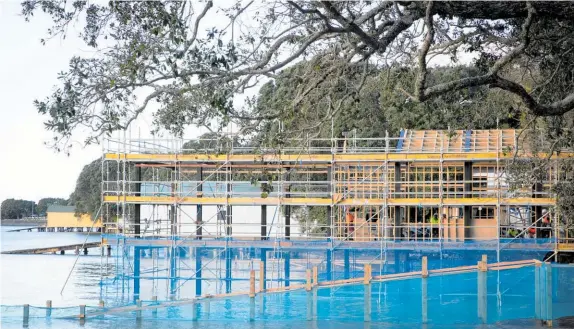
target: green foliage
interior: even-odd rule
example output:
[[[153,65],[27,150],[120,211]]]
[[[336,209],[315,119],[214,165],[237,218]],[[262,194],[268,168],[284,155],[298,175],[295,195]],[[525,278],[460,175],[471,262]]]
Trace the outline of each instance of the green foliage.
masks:
[[[328,227],[327,208],[325,207],[310,206],[306,207],[295,207],[293,210],[294,213],[299,222],[301,231],[309,235],[323,235],[328,231]]]
[[[31,216],[38,213],[36,209],[36,203],[33,201],[17,199],[7,199],[2,202],[1,207],[2,215],[2,219],[19,219]]]
[[[572,36],[574,5],[568,2],[506,2],[472,3],[433,2],[430,7],[435,31],[427,53],[421,51],[427,2],[324,2],[270,1],[260,4],[236,2],[214,6],[213,2],[193,3],[181,1],[148,1],[95,3],[59,0],[49,1],[27,0],[22,2],[22,14],[27,21],[41,11],[53,21],[47,37],[66,36],[70,23],[82,21],[80,36],[88,46],[98,50],[98,56],[73,56],[68,69],[58,75],[59,84],[47,98],[34,101],[38,112],[46,117],[46,128],[55,133],[55,146],[60,149],[76,131],[88,127],[92,133],[85,141],[88,145],[117,130],[122,130],[153,104],[155,108],[154,130],[167,130],[180,136],[188,125],[225,127],[232,122],[239,125],[245,132],[277,130],[266,140],[280,143],[285,140],[272,121],[280,122],[297,137],[326,133],[332,117],[336,117],[335,134],[355,129],[363,130],[360,136],[380,137],[383,130],[359,129],[367,125],[385,126],[391,134],[401,127],[432,128],[446,121],[467,127],[478,122],[483,126],[492,126],[493,116],[483,116],[502,102],[506,109],[548,116],[560,116],[572,110],[572,65],[574,57]],[[457,65],[464,53],[479,53],[474,68],[432,69],[420,65],[439,55],[450,59],[449,65]],[[267,79],[273,82],[262,88],[260,101],[269,105],[262,115],[257,100],[245,97],[245,105],[236,98]],[[483,105],[460,111],[472,100]],[[499,88],[507,98],[487,90],[489,86]],[[529,74],[511,74],[517,68]],[[358,114],[370,114],[359,121]],[[282,78],[275,77],[283,69]],[[513,83],[501,83],[503,78]],[[430,102],[422,106],[413,103]],[[104,42],[107,48],[98,48]]]
[[[305,86],[304,81],[316,79],[320,76],[316,68],[321,66],[321,59],[317,58],[308,62],[301,63],[281,72],[275,80],[266,84],[261,88],[257,99],[256,108],[258,115],[265,115],[278,110],[283,114],[281,131],[276,120],[267,120],[262,122],[259,134],[255,139],[264,145],[285,145],[293,142],[292,136],[302,137],[331,138],[331,119],[335,138],[343,138],[343,132],[353,131],[356,138],[385,138],[385,130],[392,136],[397,137],[401,129],[432,129],[447,130],[472,129],[517,128],[520,124],[520,119],[516,118],[518,102],[500,91],[482,87],[471,87],[440,96],[423,103],[413,102],[404,91],[416,79],[416,71],[406,68],[396,68],[380,69],[373,67],[366,70],[359,66],[342,66],[341,71],[334,72],[318,85],[317,89],[298,101],[296,109],[293,108],[293,103]],[[328,224],[328,220],[323,207],[311,207],[294,209],[295,216],[299,219],[302,229],[317,233],[323,229],[316,227]],[[434,69],[432,83],[439,83],[476,74],[475,69],[471,67],[460,66]],[[293,179],[308,179],[293,173]],[[326,177],[314,177],[314,179],[326,179]]]
[[[232,142],[230,138],[222,135],[216,132],[209,132],[211,133],[206,133],[200,136],[196,139],[190,140],[183,144],[183,153],[186,154],[196,153],[225,154],[230,150],[232,146]],[[235,146],[239,145],[236,138],[233,142]]]
[[[75,206],[77,214],[86,213],[95,216],[96,212],[100,209],[102,189],[102,167],[101,159],[97,159],[86,165],[85,165],[77,179],[75,188],[73,192],[70,196],[70,203]]]
[[[44,198],[39,200],[37,206],[37,210],[38,214],[43,215],[41,216],[46,215],[46,212],[49,206],[54,204],[61,205],[66,205],[68,204],[68,200],[61,198]]]

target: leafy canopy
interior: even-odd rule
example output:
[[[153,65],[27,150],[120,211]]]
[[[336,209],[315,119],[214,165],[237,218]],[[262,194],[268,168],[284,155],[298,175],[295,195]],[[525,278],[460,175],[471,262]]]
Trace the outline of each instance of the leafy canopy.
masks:
[[[154,112],[156,128],[179,134],[189,124],[225,126],[233,120],[246,132],[255,130],[265,120],[289,120],[302,114],[300,102],[319,90],[322,84],[335,74],[353,67],[359,72],[371,71],[371,66],[382,71],[404,66],[412,70],[413,78],[400,89],[413,102],[425,102],[473,87],[491,87],[517,97],[523,105],[521,109],[535,116],[563,116],[574,108],[573,73],[574,47],[574,2],[453,2],[383,1],[359,2],[298,1],[234,2],[218,7],[212,2],[156,1],[111,1],[105,4],[82,1],[51,1],[29,0],[22,3],[22,11],[27,20],[40,11],[50,16],[54,24],[47,33],[49,38],[66,34],[72,22],[83,22],[80,36],[88,46],[98,50],[95,56],[76,56],[71,59],[69,69],[58,75],[58,84],[54,92],[46,98],[35,102],[38,111],[47,116],[46,128],[56,133],[56,147],[61,148],[77,129],[86,126],[91,133],[85,143],[97,142],[103,135],[125,128],[154,103],[159,108]],[[255,100],[247,95],[241,103],[237,96],[267,80],[275,81],[282,69],[311,58],[321,58],[321,64],[316,66],[312,79],[299,79],[296,96],[287,103],[261,114],[256,111]],[[460,57],[474,55],[476,70],[464,76],[453,74],[447,79],[437,78],[429,62],[441,58],[455,64]],[[309,127],[331,121],[321,117]],[[356,98],[356,93],[348,92],[348,102]],[[325,114],[333,116],[335,108]],[[521,75],[512,74],[520,68]]]

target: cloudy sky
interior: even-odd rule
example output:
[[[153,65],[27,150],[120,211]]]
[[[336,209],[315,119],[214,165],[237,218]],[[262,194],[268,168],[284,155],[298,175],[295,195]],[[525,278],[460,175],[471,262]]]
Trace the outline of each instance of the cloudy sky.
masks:
[[[50,25],[49,18],[38,13],[31,22],[26,22],[20,14],[20,2],[14,0],[0,1],[0,155],[0,201],[9,198],[18,198],[38,201],[44,197],[60,197],[67,198],[74,188],[76,180],[84,165],[99,157],[102,152],[101,146],[81,147],[82,136],[76,136],[71,155],[59,154],[43,144],[54,136],[43,128],[44,117],[37,113],[33,105],[34,100],[48,96],[56,83],[57,73],[66,69],[69,59],[75,55],[84,55],[92,51],[75,37],[75,31],[70,31],[70,37],[64,40],[53,39],[44,46],[40,43]],[[142,138],[149,135],[151,116],[148,115],[137,122],[131,131],[141,133]],[[197,134],[194,130],[187,134],[190,138]]]
[[[1,111],[0,130],[0,201],[9,198],[18,198],[38,201],[44,197],[60,197],[67,198],[73,190],[78,176],[84,166],[102,154],[101,146],[82,147],[83,135],[76,135],[71,155],[59,154],[43,144],[54,136],[43,128],[44,117],[37,113],[33,105],[33,100],[47,97],[55,86],[58,72],[66,70],[70,58],[75,55],[88,56],[94,51],[87,47],[76,35],[81,25],[71,27],[66,40],[52,39],[44,47],[39,40],[45,38],[51,22],[47,16],[38,13],[29,23],[20,15],[20,0],[0,0],[0,107]],[[149,112],[132,125],[131,132],[144,138],[150,137],[152,117]],[[186,130],[185,138],[193,138],[207,130],[191,127]],[[466,54],[460,59],[464,62],[468,61],[472,56]],[[440,64],[446,64],[438,57],[433,60]]]

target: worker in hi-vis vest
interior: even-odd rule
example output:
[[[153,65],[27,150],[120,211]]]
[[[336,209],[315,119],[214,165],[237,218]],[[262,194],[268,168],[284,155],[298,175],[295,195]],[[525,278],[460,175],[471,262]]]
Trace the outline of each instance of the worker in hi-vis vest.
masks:
[[[439,235],[439,218],[437,213],[434,213],[430,220],[431,225],[432,229],[432,236],[434,237],[438,237]]]
[[[349,240],[353,240],[354,226],[355,217],[354,214],[352,214],[350,209],[348,209],[346,213],[346,235]]]

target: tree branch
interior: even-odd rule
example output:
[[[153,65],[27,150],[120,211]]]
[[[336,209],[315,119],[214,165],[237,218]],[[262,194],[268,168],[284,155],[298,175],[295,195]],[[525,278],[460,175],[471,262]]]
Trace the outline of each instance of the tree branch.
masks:
[[[425,17],[425,24],[427,28],[427,33],[424,40],[422,45],[420,51],[418,58],[419,71],[418,76],[415,82],[415,97],[420,98],[424,93],[424,89],[426,84],[427,74],[426,57],[434,38],[434,29],[432,15],[433,2],[432,0],[428,2]]]
[[[358,25],[351,21],[349,21],[344,17],[341,14],[333,5],[330,1],[321,1],[321,3],[334,17],[341,25],[351,32],[355,34],[367,44],[371,46],[374,50],[380,50],[384,51],[385,47],[381,50],[381,46],[378,41],[370,36],[359,27]]]
[[[522,43],[507,54],[495,62],[487,74],[479,76],[461,79],[440,84],[424,89],[424,92],[420,92],[420,89],[415,90],[415,100],[421,102],[433,97],[452,91],[454,91],[473,86],[487,85],[496,82],[499,78],[497,73],[519,55],[522,54],[529,43],[530,38],[529,33],[535,12],[535,10],[530,3],[527,3],[528,11],[528,15],[522,26],[521,35]],[[521,94],[520,90],[514,86],[503,82],[499,82],[506,88],[499,87],[509,91],[514,90],[523,100],[527,100]],[[421,60],[419,57],[419,67],[426,69],[425,63],[421,64]],[[421,84],[419,80],[417,86],[419,89]],[[421,78],[426,78],[421,72]],[[525,104],[530,107],[531,102]],[[536,109],[532,108],[533,112]],[[423,43],[423,50],[425,49]]]
[[[540,104],[520,85],[512,81],[497,76],[496,79],[490,85],[513,93],[519,96],[531,112],[533,114],[537,116],[557,116],[562,115],[574,109],[574,93],[570,94],[561,100],[552,103],[547,105]]]
[[[197,34],[200,22],[205,16],[208,11],[212,8],[213,4],[211,0],[206,3],[206,4],[202,11],[198,16],[195,22],[192,32],[192,37],[188,40],[186,40],[183,50],[179,53],[179,57],[181,57],[187,52],[189,48],[195,41],[197,37]]]

